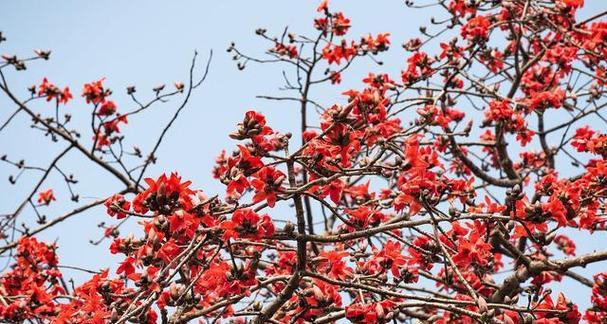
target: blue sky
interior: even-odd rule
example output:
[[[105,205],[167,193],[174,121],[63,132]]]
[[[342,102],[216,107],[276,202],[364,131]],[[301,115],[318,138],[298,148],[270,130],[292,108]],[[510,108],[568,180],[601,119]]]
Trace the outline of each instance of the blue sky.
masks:
[[[270,34],[280,35],[285,25],[295,32],[311,34],[317,1],[38,1],[4,1],[0,5],[0,29],[9,40],[0,45],[0,52],[28,56],[36,48],[53,50],[51,61],[31,63],[25,73],[8,73],[9,83],[16,92],[24,94],[27,86],[37,83],[45,76],[60,86],[69,85],[77,95],[83,83],[106,77],[106,85],[113,89],[119,108],[125,111],[135,107],[123,93],[128,85],[135,85],[141,98],[153,98],[152,88],[158,84],[185,81],[193,51],[199,50],[202,62],[211,48],[215,53],[208,80],[194,96],[159,150],[159,161],[149,172],[154,175],[166,171],[179,171],[185,178],[193,180],[194,186],[210,193],[222,192],[223,186],[212,179],[210,173],[216,155],[224,148],[231,148],[235,144],[227,136],[248,109],[254,108],[266,114],[271,125],[277,130],[292,131],[298,128],[297,105],[283,102],[278,103],[255,99],[256,95],[279,94],[278,87],[282,86],[281,67],[250,64],[245,71],[238,71],[226,49],[232,40],[246,53],[261,56],[268,45],[253,34],[257,27],[267,28]],[[346,74],[342,85],[315,89],[312,96],[324,104],[338,102],[342,91],[357,84],[368,71],[389,72],[396,77],[405,64],[406,54],[399,46],[403,41],[418,34],[418,28],[436,13],[433,9],[415,10],[407,8],[402,0],[371,1],[335,1],[331,5],[341,10],[352,20],[351,37],[387,31],[392,34],[393,48],[380,58],[387,63],[380,67],[367,60]],[[40,236],[48,240],[59,239],[61,263],[69,265],[86,265],[91,268],[104,267],[116,260],[108,255],[106,243],[96,247],[89,246],[87,242],[100,236],[102,232],[95,226],[102,221],[110,221],[101,207],[76,217]],[[15,123],[0,135],[0,151],[15,159],[25,158],[28,162],[42,166],[51,154],[64,148],[24,126],[28,119],[21,115]],[[81,181],[76,187],[84,202],[115,192],[119,184],[73,153],[60,165],[74,174]],[[144,152],[149,151],[152,141],[178,104],[177,100],[159,106],[142,118],[133,118],[125,129],[129,142],[140,145]],[[17,187],[0,182],[0,213],[11,212],[37,177],[24,177]],[[89,107],[81,100],[76,100],[66,107],[74,116],[76,122],[86,123]],[[585,17],[607,7],[603,0],[587,0],[587,6],[578,16]],[[44,211],[52,218],[78,205],[69,202],[50,207]],[[56,175],[46,187],[57,187],[57,197],[67,202],[70,198]],[[0,121],[4,120],[12,109],[5,98],[0,98]],[[4,181],[14,170],[1,163],[0,181]],[[122,232],[137,231],[137,225],[133,222]],[[35,109],[43,113],[49,106],[37,105]],[[589,291],[573,291],[581,299]],[[32,221],[33,214],[23,213],[24,220]],[[589,244],[579,248],[588,251],[594,247]],[[575,289],[565,284],[562,289]]]

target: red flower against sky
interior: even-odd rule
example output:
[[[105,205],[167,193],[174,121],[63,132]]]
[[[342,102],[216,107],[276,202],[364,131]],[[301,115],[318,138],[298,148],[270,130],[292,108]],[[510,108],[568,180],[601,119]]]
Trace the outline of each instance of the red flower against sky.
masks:
[[[181,177],[176,173],[172,173],[167,177],[165,173],[156,180],[147,177],[144,181],[148,184],[148,188],[143,192],[137,195],[133,201],[133,206],[135,211],[141,213],[145,213],[149,210],[155,211],[166,214],[170,214],[175,210],[180,208],[187,209],[191,206],[191,200],[190,195],[194,193],[189,187],[192,181],[187,181],[181,182]]]
[[[328,10],[329,2],[329,0],[322,0],[318,6],[316,10],[318,12],[322,12]]]
[[[280,55],[286,56],[290,58],[296,58],[298,54],[297,49],[294,45],[286,45],[277,42],[274,47],[274,48],[269,51],[274,52]]]
[[[109,90],[104,88],[103,83],[105,81],[105,77],[96,81],[84,84],[82,92],[82,97],[84,97],[87,103],[92,103],[96,105],[105,102],[105,98],[111,93]]]
[[[564,312],[564,314],[558,316],[550,313],[544,312],[539,312],[538,320],[536,322],[541,324],[562,323],[577,323],[581,320],[581,315],[578,310],[576,305],[574,305],[567,301],[563,293],[559,293],[556,305],[553,301],[551,295],[546,295],[544,300],[536,306],[539,308],[549,310],[559,310]]]
[[[109,116],[113,115],[116,111],[117,110],[117,106],[114,101],[109,100],[104,102],[103,102],[100,107],[98,113],[98,115],[103,116]]]
[[[126,217],[126,213],[129,212],[131,206],[130,202],[126,200],[121,194],[116,194],[109,198],[108,198],[104,204],[106,206],[108,215],[115,216],[119,219]]]
[[[49,82],[47,78],[44,78],[42,82],[38,88],[38,96],[42,96],[46,97],[46,101],[56,100],[58,104],[67,104],[73,97],[69,88],[70,87],[65,87],[62,91],[55,85]]]
[[[56,201],[56,197],[54,195],[53,189],[49,189],[39,193],[38,196],[37,202],[40,204],[49,205],[52,201]]]
[[[555,243],[561,251],[567,255],[571,255],[569,256],[575,255],[576,246],[573,240],[564,235],[557,235],[554,240]]]
[[[489,33],[489,28],[491,23],[487,17],[483,16],[478,16],[468,20],[468,21],[462,28],[461,32],[461,36],[471,41],[484,40],[488,37]]]

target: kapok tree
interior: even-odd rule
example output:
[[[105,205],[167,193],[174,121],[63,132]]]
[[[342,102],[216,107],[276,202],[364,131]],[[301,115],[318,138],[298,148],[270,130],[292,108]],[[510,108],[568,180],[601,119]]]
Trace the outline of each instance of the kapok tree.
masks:
[[[123,111],[102,79],[85,85],[81,95],[90,108],[91,126],[71,125],[67,107],[73,99],[71,89],[57,86],[46,79],[30,89],[32,95],[22,100],[10,89],[4,70],[9,68],[24,69],[31,59],[48,59],[49,53],[41,50],[28,60],[5,54],[0,65],[0,89],[16,108],[0,129],[6,128],[17,114],[29,114],[33,129],[65,146],[44,168],[2,157],[22,173],[42,172],[42,176],[20,206],[1,219],[2,253],[15,259],[0,279],[0,317],[4,322],[107,323],[184,323],[191,320],[272,323],[329,323],[345,319],[358,323],[408,322],[459,323],[607,323],[607,273],[579,273],[580,267],[605,263],[607,253],[600,245],[590,254],[576,254],[576,237],[597,238],[606,230],[607,162],[607,135],[589,125],[604,126],[607,43],[607,22],[601,20],[605,12],[578,21],[575,17],[584,0],[439,0],[434,5],[444,9],[443,18],[432,18],[432,28],[421,28],[421,37],[404,42],[406,63],[400,75],[369,73],[360,89],[350,89],[328,107],[314,99],[315,89],[340,83],[354,63],[365,57],[381,64],[379,54],[391,48],[390,34],[349,35],[350,20],[322,0],[311,36],[285,31],[275,38],[261,28],[256,33],[270,45],[264,58],[249,55],[232,43],[228,50],[243,70],[249,63],[284,65],[287,96],[265,98],[299,106],[300,129],[292,130],[273,128],[262,114],[249,110],[230,135],[236,144],[218,156],[213,175],[227,190],[209,195],[174,172],[148,177],[146,171],[166,133],[204,77],[199,79],[193,62],[188,84],[177,83],[172,91],[159,86],[149,101],[138,99],[133,86],[127,90],[136,108]],[[104,226],[111,253],[124,256],[120,264],[92,272],[91,279],[74,288],[65,284],[54,244],[40,242],[35,235],[101,204],[116,224]],[[62,203],[44,183],[50,172],[63,174],[69,189],[75,180],[59,165],[66,152],[75,151],[121,182],[116,194],[49,219],[39,216],[37,228],[21,223],[22,214],[38,215],[45,205]],[[120,132],[129,118],[138,117],[151,107],[177,97],[183,100],[149,152],[126,148],[128,140]],[[574,280],[589,299],[576,301],[552,282]],[[122,222],[138,220],[145,234],[122,236],[117,229]],[[47,107],[37,112],[31,105],[43,101]],[[578,309],[577,303],[592,304],[589,309]]]

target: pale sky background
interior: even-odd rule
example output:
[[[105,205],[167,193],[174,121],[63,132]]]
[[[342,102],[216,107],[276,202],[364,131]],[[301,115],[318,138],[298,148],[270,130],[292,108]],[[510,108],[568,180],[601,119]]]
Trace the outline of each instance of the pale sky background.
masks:
[[[83,83],[106,77],[106,85],[112,89],[120,110],[127,111],[135,107],[124,95],[126,86],[135,85],[140,99],[153,97],[151,88],[164,82],[170,87],[173,81],[187,81],[188,69],[194,49],[200,51],[200,66],[211,48],[215,54],[208,80],[193,96],[190,103],[169,133],[158,152],[159,160],[149,174],[157,175],[163,172],[177,171],[209,194],[222,193],[225,188],[210,176],[215,156],[224,148],[231,149],[235,143],[226,136],[242,118],[244,111],[254,108],[265,113],[271,126],[277,130],[297,132],[299,116],[297,104],[284,102],[279,103],[256,99],[256,95],[280,94],[277,88],[282,85],[281,68],[277,66],[249,64],[245,71],[238,71],[226,49],[232,40],[246,53],[260,57],[269,44],[254,35],[254,30],[259,27],[267,28],[270,35],[280,35],[285,25],[295,32],[313,35],[312,23],[318,1],[38,1],[0,1],[0,29],[9,41],[0,44],[0,54],[16,54],[21,57],[28,56],[36,48],[52,50],[51,60],[29,64],[27,72],[8,72],[9,85],[18,93],[24,94],[27,86],[38,83],[45,76],[61,87],[70,86],[77,98],[64,109],[74,115],[75,122],[87,122],[89,107],[79,97]],[[399,45],[405,40],[418,35],[418,26],[427,23],[432,15],[438,14],[435,9],[413,10],[397,0],[369,1],[335,0],[330,3],[351,19],[353,26],[348,35],[353,38],[371,33],[390,32],[393,48],[379,57],[386,63],[380,67],[368,60],[346,73],[342,85],[317,88],[311,95],[324,104],[340,102],[342,90],[361,85],[359,81],[368,72],[387,72],[397,79],[408,55]],[[120,258],[111,257],[107,248],[109,241],[96,247],[89,246],[88,240],[99,238],[102,233],[96,226],[101,221],[114,222],[105,213],[105,208],[96,208],[71,219],[38,237],[45,240],[58,240],[61,264],[82,265],[95,269],[115,265]],[[29,163],[44,167],[51,153],[65,148],[24,126],[29,120],[22,114],[0,137],[0,155],[7,153],[12,160],[24,158]],[[59,166],[75,174],[80,181],[76,188],[82,197],[81,204],[119,190],[119,184],[73,151]],[[124,128],[128,143],[139,145],[146,154],[160,130],[177,106],[179,100],[173,100],[167,104],[156,106],[153,112],[133,119]],[[39,175],[27,175],[15,186],[10,186],[6,178],[16,170],[0,163],[0,213],[8,213],[14,210]],[[43,188],[56,188],[56,195],[61,202],[43,210],[51,218],[77,207],[69,199],[65,186],[55,174]],[[589,290],[565,281],[556,290],[564,290],[582,306],[589,305]],[[587,5],[577,16],[585,17],[606,9],[607,2],[602,0],[586,0]],[[0,94],[0,123],[15,109]],[[578,241],[580,252],[591,251],[595,245]],[[37,104],[36,110],[46,114],[52,110],[51,105]],[[139,229],[134,221],[122,230],[123,234]],[[22,219],[31,221],[34,217],[31,209],[21,215]],[[65,271],[79,281],[89,276]]]

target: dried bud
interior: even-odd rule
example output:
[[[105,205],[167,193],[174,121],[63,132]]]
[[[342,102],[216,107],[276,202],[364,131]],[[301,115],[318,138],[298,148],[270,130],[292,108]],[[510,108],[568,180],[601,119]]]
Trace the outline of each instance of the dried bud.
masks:
[[[466,125],[466,126],[463,131],[464,135],[465,133],[467,137],[468,136],[471,130],[473,125],[473,121],[471,119]]]
[[[17,61],[17,57],[14,55],[12,55],[4,54],[0,56],[3,59],[9,64],[15,64]]]
[[[34,50],[35,54],[39,57],[45,60],[48,60],[50,56],[51,52],[52,51],[47,51],[41,50],[37,49],[39,50]]]
[[[26,70],[26,66],[24,62],[23,61],[19,61],[15,63],[14,66],[17,71],[21,71]]]
[[[402,45],[404,49],[405,49],[408,51],[415,51],[420,48],[420,47],[422,44],[421,40],[418,38],[413,38],[415,39],[411,39],[407,42]]]
[[[512,189],[513,194],[517,194],[521,192],[521,186],[518,184],[516,184]]]
[[[294,224],[290,222],[287,222],[284,227],[283,230],[286,234],[292,234],[294,231]]]
[[[449,215],[452,217],[457,217],[459,215],[459,211],[455,208],[456,207],[450,206],[448,210]]]
[[[157,93],[157,94],[165,88],[165,85],[163,84],[159,85],[157,87],[153,88],[153,91]]]

